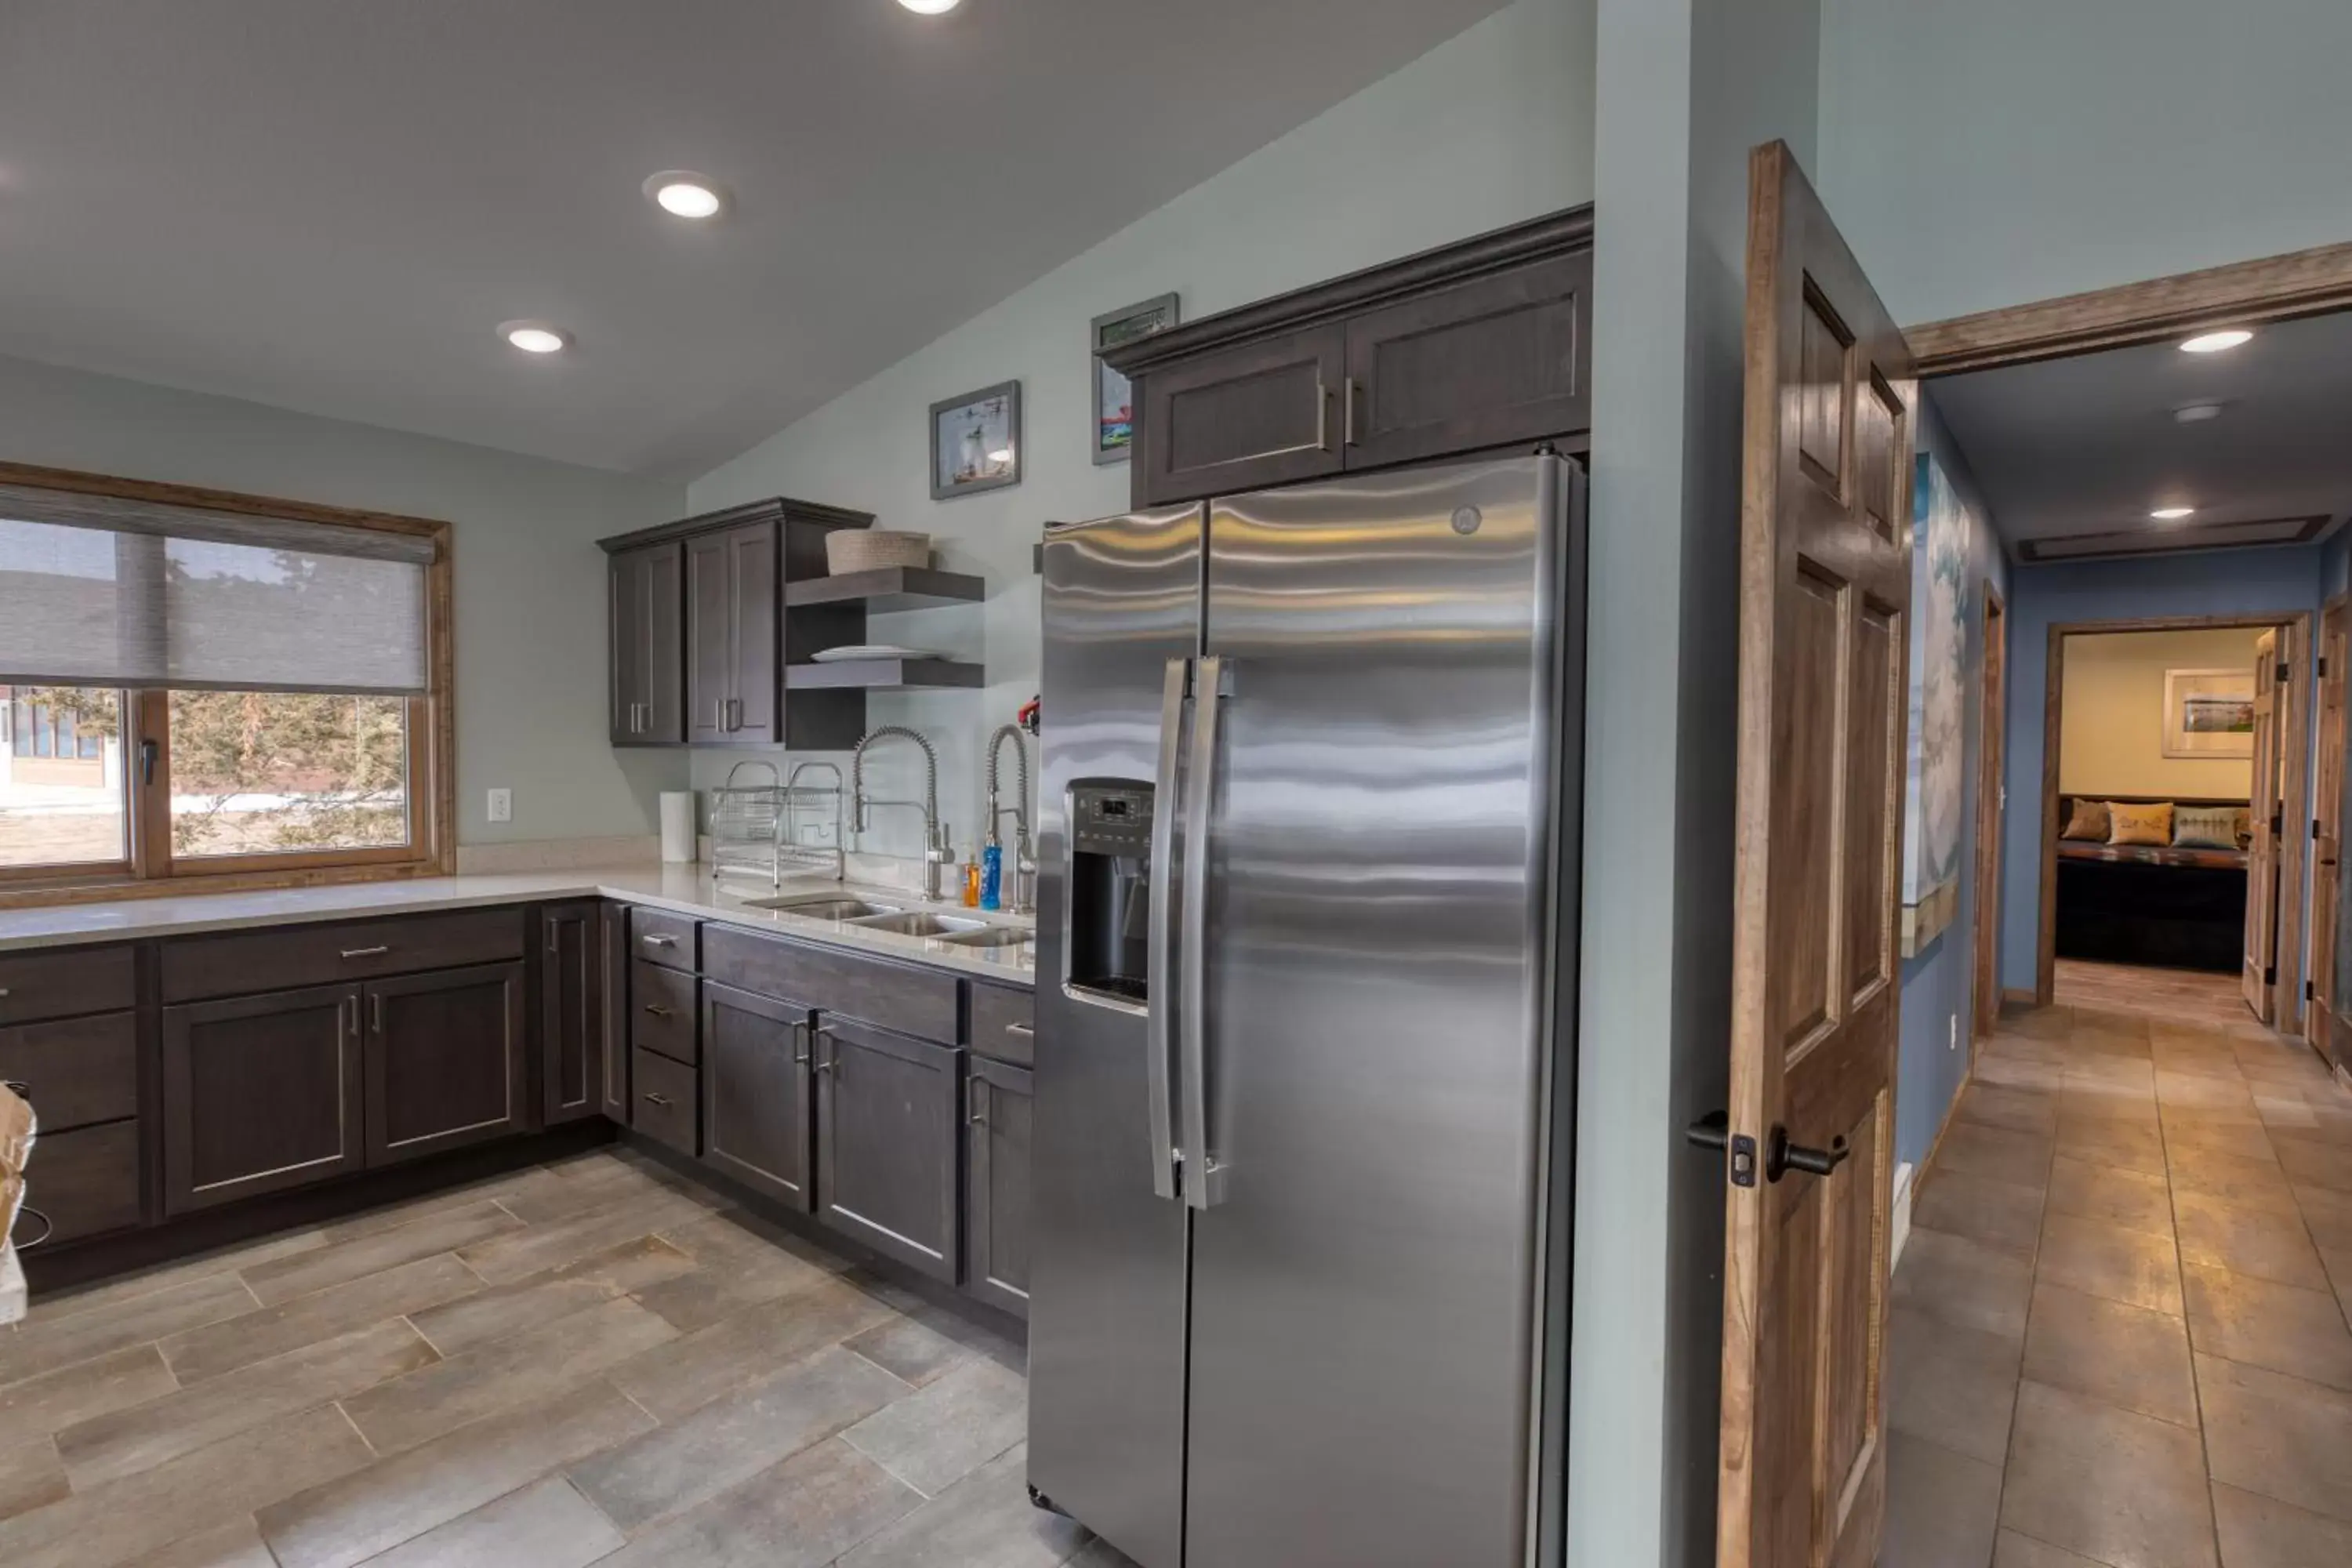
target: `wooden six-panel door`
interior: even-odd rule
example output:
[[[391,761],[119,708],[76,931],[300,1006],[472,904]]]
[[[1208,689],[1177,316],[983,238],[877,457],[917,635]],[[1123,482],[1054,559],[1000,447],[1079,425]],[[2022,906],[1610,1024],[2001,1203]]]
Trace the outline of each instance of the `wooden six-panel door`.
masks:
[[[2341,845],[2342,793],[2346,761],[2346,700],[2347,668],[2347,602],[2340,595],[2329,601],[2323,610],[2320,633],[2315,763],[2316,783],[2313,802],[2310,963],[2305,966],[2309,984],[2304,1032],[2306,1038],[2326,1052],[2335,980]]]
[[[2255,685],[2249,823],[2252,840],[2248,854],[2242,988],[2246,1004],[2263,1023],[2273,1021],[2273,992],[2275,982],[2278,879],[2281,853],[2277,819],[2281,805],[2279,636],[2273,628],[2263,632],[2255,644]]]
[[[1895,942],[1904,779],[1914,375],[1906,344],[1783,143],[1752,154],[1748,280],[1734,970],[1717,1560],[1726,1568],[1843,1568],[1874,1562],[1885,1513],[1885,1400],[1882,1383],[1897,1015]]]

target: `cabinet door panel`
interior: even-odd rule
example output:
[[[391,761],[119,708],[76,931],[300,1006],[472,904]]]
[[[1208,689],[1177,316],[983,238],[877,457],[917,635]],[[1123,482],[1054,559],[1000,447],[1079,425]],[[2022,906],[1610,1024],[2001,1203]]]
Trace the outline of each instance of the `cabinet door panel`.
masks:
[[[338,984],[163,1009],[165,1205],[173,1215],[316,1182],[360,1169],[363,1163],[360,1032],[361,986]]]
[[[775,525],[764,523],[730,531],[725,535],[729,560],[730,665],[727,739],[737,743],[773,744],[779,734],[781,685],[779,628],[780,603]]]
[[[609,558],[612,741],[618,744],[677,744],[684,739],[682,711],[684,634],[681,596],[682,546],[676,541],[624,551]]]
[[[631,969],[627,906],[606,902],[600,910],[603,970],[604,1011],[602,1019],[601,1113],[608,1120],[626,1127],[630,1121],[629,979]]]
[[[541,912],[540,1026],[538,1035],[542,1123],[551,1126],[598,1115],[602,1110],[602,1057],[604,1049],[602,969],[603,947],[599,904],[588,902],[546,907]]]
[[[687,740],[694,744],[721,742],[728,738],[726,704],[731,693],[735,663],[731,637],[730,554],[727,534],[711,533],[685,540],[686,664]]]
[[[1030,1238],[1030,1160],[1033,1079],[1028,1070],[976,1057],[970,1060],[966,1096],[966,1289],[975,1298],[1023,1317],[1027,1317]]]
[[[730,1176],[804,1213],[814,1207],[810,1176],[811,1114],[808,1090],[811,1073],[811,1015],[807,1009],[707,983],[703,988],[701,1078],[703,1160]]]
[[[1521,268],[1354,319],[1348,325],[1344,448],[1349,468],[1380,466],[1589,429],[1591,413],[1588,384],[1591,254],[1584,252]]]
[[[958,1151],[961,1052],[852,1021],[821,1014],[815,1035],[815,1070],[819,1079],[819,1215],[824,1222],[872,1248],[951,1284],[959,1271]]]
[[[365,1038],[367,1156],[370,1165],[394,1163],[524,1130],[528,1090],[523,964],[515,963],[373,982],[367,988],[367,1026]]]
[[[1346,328],[1334,324],[1244,345],[1147,373],[1139,384],[1143,417],[1135,460],[1134,501],[1143,506],[1250,489],[1339,472],[1339,421],[1332,408],[1345,376]]]

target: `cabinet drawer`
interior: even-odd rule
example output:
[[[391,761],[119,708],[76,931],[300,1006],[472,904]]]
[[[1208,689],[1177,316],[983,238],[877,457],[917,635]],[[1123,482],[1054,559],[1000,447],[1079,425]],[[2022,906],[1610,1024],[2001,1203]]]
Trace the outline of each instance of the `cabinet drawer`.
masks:
[[[634,1128],[690,1157],[698,1157],[700,1152],[698,1135],[698,1076],[695,1068],[642,1048],[633,1053]]]
[[[457,911],[408,919],[291,927],[168,942],[162,948],[163,1000],[168,1004],[343,983],[389,974],[512,961],[524,956],[523,911],[517,907]]]
[[[693,976],[639,960],[635,966],[630,1027],[631,1043],[635,1048],[656,1052],[689,1066],[698,1061],[697,979]]]
[[[133,955],[130,947],[29,952],[0,958],[0,1025],[125,1009],[137,1005]]]
[[[53,1221],[52,1242],[61,1242],[137,1225],[142,1219],[139,1122],[125,1121],[38,1138],[26,1173],[26,1203]],[[20,1233],[28,1238],[37,1233],[37,1223],[19,1220]]]
[[[973,982],[970,986],[970,1022],[967,1044],[981,1054],[1024,1067],[1034,1065],[1034,997],[1030,992]]]
[[[44,1143],[49,1135],[89,1124],[131,1117],[137,1113],[137,1016],[126,1012],[0,1029],[0,1079],[21,1083],[38,1117]]]
[[[631,910],[632,953],[651,963],[692,973],[698,967],[697,932],[698,922],[689,917],[637,907]]]
[[[952,974],[713,924],[705,931],[704,971],[709,978],[739,989],[865,1020],[904,1034],[940,1042],[957,1040],[959,982]]]

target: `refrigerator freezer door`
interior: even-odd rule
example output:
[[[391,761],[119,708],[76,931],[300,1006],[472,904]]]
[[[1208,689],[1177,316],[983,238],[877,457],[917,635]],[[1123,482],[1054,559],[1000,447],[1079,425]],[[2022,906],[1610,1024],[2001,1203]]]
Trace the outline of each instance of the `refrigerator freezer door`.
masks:
[[[1031,1324],[1029,1475],[1032,1485],[1148,1568],[1179,1568],[1181,1560],[1187,1219],[1181,1199],[1155,1196],[1147,1016],[1108,994],[1069,989],[1069,789],[1075,781],[1126,780],[1150,789],[1160,776],[1163,695],[1170,659],[1189,660],[1198,648],[1203,509],[1193,505],[1056,530],[1045,544],[1043,767],[1040,808]],[[1165,1006],[1173,981],[1151,974],[1149,1006]]]
[[[1182,1127],[1187,1173],[1206,1155],[1221,1185],[1193,1218],[1186,1557],[1197,1568],[1517,1568],[1528,1549],[1528,1452],[1538,1373],[1547,955],[1557,841],[1555,742],[1567,713],[1554,638],[1580,635],[1580,607],[1560,605],[1574,474],[1558,458],[1526,458],[1320,485],[1211,503],[1205,653],[1223,661],[1227,688],[1213,777],[1208,851],[1205,971],[1206,1125]]]

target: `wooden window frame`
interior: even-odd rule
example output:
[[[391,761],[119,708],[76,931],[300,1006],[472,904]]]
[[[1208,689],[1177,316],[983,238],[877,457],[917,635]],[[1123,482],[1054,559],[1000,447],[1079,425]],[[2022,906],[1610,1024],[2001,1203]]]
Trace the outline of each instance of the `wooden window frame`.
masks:
[[[452,875],[456,868],[456,793],[452,526],[447,521],[326,506],[265,496],[0,462],[0,482],[399,534],[431,541],[434,557],[425,569],[427,693],[407,700],[409,843],[401,846],[196,858],[176,858],[171,851],[168,787],[152,787],[132,777],[143,742],[155,743],[159,785],[169,781],[169,691],[154,688],[123,691],[122,731],[127,858],[96,866],[0,868],[0,909],[202,892],[227,892]]]

